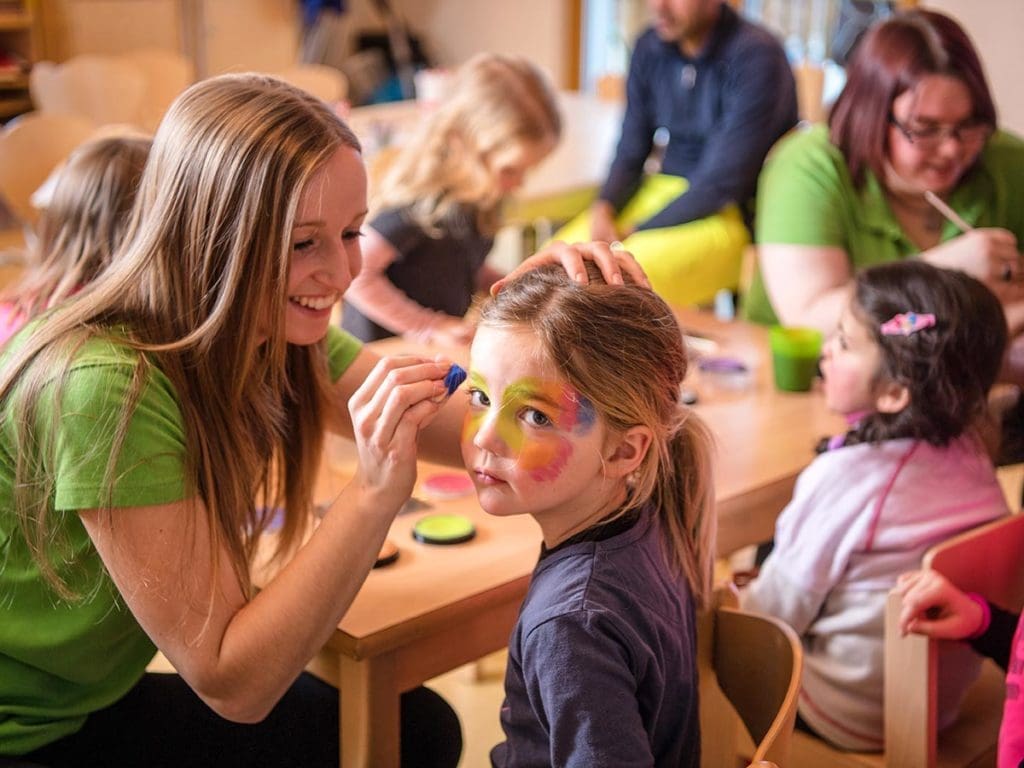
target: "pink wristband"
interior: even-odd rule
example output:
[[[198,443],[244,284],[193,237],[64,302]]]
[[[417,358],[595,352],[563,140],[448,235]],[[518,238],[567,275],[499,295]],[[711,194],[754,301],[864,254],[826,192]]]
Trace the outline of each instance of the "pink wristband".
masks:
[[[982,611],[982,619],[980,624],[973,633],[969,634],[965,639],[976,639],[985,633],[989,628],[991,621],[991,609],[988,602],[979,593],[966,593],[966,596],[978,605]]]

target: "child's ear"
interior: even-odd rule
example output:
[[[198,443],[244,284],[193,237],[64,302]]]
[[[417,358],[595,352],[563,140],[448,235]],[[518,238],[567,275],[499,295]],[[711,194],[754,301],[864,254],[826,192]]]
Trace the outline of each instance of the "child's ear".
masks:
[[[619,478],[628,476],[640,466],[651,446],[653,439],[653,433],[649,428],[642,426],[635,426],[616,436],[610,441],[605,453],[604,469],[605,475],[611,478]]]
[[[878,395],[876,397],[876,411],[882,413],[893,414],[898,413],[907,407],[910,403],[910,392],[907,386],[891,381],[883,384]]]

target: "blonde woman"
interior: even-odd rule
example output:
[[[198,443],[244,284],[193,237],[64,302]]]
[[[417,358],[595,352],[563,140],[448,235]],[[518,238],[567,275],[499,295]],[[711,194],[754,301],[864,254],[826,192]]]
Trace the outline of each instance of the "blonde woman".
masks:
[[[502,200],[522,185],[525,175],[555,147],[562,127],[554,93],[543,73],[525,58],[482,53],[458,69],[450,97],[427,118],[417,136],[402,148],[372,195],[373,210],[364,247],[364,265],[345,300],[343,328],[365,341],[401,334],[440,343],[467,343],[472,337],[473,325],[464,319],[475,292],[487,289],[500,275],[485,263],[499,222]]]
[[[63,300],[92,280],[109,264],[124,235],[140,178],[152,143],[148,138],[123,136],[99,139],[86,143],[73,152],[60,174],[52,199],[41,216],[30,268],[24,278],[6,293],[0,305],[0,343],[6,341],[30,319],[49,307]]]
[[[279,81],[249,74],[201,81],[176,99],[156,134],[123,248],[99,278],[24,330],[0,354],[0,656],[0,756],[23,755],[48,765],[337,765],[337,693],[300,673],[335,628],[363,582],[392,520],[415,482],[417,442],[432,459],[457,463],[461,406],[439,406],[447,364],[416,357],[380,360],[329,323],[330,307],[347,288],[359,263],[366,180],[355,135],[320,102]],[[460,749],[457,719],[442,699],[421,689],[403,699],[403,758],[406,764],[455,765]],[[327,428],[354,437],[360,461],[355,478],[332,503],[304,544],[320,450]],[[288,563],[256,594],[248,569],[273,507],[287,509],[278,537]],[[594,245],[587,249],[550,249],[534,262],[559,261],[578,276],[584,256],[598,260],[611,275],[634,263]],[[169,658],[180,675],[145,675],[155,645]]]

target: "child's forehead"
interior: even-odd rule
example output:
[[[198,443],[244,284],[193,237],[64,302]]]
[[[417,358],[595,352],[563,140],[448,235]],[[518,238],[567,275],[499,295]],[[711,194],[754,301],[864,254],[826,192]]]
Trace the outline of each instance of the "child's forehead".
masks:
[[[848,337],[855,337],[870,340],[874,338],[867,325],[868,319],[860,308],[856,304],[852,299],[843,312],[838,325],[840,330]]]
[[[530,329],[518,326],[493,326],[482,325],[478,329],[471,348],[470,377],[494,387],[507,387],[521,381],[550,384],[564,384],[565,380],[551,359],[543,344]]]

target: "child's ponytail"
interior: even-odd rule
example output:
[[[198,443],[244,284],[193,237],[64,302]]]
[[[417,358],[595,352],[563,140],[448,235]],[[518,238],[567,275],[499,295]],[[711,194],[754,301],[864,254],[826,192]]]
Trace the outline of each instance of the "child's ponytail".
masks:
[[[713,438],[705,423],[691,410],[681,405],[678,427],[666,442],[666,456],[659,466],[652,499],[660,514],[665,536],[670,546],[670,555],[689,583],[697,606],[705,608],[711,595],[716,525],[712,468]]]

